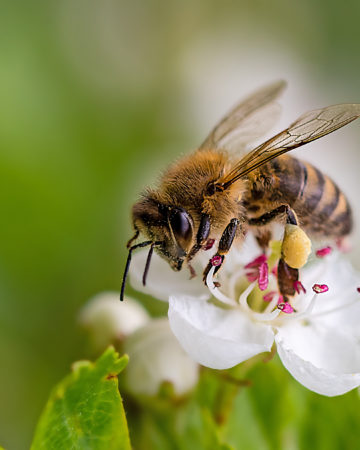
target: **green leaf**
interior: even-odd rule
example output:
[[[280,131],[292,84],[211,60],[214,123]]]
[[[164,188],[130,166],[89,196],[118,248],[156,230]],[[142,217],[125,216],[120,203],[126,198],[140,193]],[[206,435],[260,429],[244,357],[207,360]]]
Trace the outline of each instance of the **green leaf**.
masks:
[[[72,373],[56,386],[50,397],[38,423],[31,450],[44,449],[49,450],[89,449],[125,450],[131,448],[126,420],[121,398],[119,393],[117,376],[127,364],[128,360],[127,354],[120,358],[113,348],[109,347],[95,363],[81,361],[74,364]]]

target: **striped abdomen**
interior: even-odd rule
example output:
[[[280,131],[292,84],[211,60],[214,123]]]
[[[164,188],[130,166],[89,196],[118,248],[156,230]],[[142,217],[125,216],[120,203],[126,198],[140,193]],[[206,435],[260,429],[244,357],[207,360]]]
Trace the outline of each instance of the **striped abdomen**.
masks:
[[[312,235],[325,236],[334,238],[344,236],[350,233],[352,228],[352,217],[351,208],[346,197],[332,180],[312,165],[287,155],[283,155],[262,166],[257,172],[249,176],[250,186],[249,211],[256,212],[256,208],[260,206],[259,211],[264,212],[264,208],[269,209],[269,204],[274,205],[287,204],[295,210],[301,225]]]

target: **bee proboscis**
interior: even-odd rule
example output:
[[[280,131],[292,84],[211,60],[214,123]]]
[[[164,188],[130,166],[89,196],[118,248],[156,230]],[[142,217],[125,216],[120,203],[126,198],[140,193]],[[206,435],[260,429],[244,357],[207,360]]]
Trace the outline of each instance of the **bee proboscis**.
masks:
[[[204,271],[204,282],[211,267],[216,266],[215,272],[219,270],[234,241],[240,244],[249,229],[254,233],[260,245],[265,251],[271,238],[271,223],[278,222],[300,226],[310,237],[342,239],[352,231],[352,215],[349,202],[334,181],[310,164],[285,154],[292,150],[326,135],[360,117],[360,104],[339,104],[308,112],[302,115],[286,129],[239,158],[231,149],[243,151],[248,136],[267,126],[270,119],[276,115],[277,105],[276,100],[285,87],[285,82],[278,81],[259,90],[235,106],[213,129],[198,149],[174,163],[164,174],[157,189],[147,189],[140,200],[133,206],[132,213],[135,235],[128,243],[129,252],[120,296],[122,300],[133,249],[150,246],[142,280],[145,284],[153,250],[166,259],[174,270],[181,270],[185,262],[194,277],[195,273],[190,262],[197,253],[216,244],[217,250]],[[279,291],[285,298],[295,294],[294,283],[298,278],[298,269],[289,266],[281,257],[278,268]],[[145,237],[145,241],[132,245],[141,233]]]

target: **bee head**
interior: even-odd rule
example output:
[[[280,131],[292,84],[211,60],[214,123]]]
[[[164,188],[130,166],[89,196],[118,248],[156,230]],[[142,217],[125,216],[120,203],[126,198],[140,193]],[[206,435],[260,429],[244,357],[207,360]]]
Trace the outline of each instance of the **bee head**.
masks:
[[[166,259],[172,268],[177,271],[181,270],[182,265],[185,258],[193,244],[194,229],[193,220],[190,214],[184,209],[180,207],[162,204],[150,198],[146,197],[134,205],[132,212],[134,227],[140,231],[145,237],[156,244],[155,249],[162,257]]]

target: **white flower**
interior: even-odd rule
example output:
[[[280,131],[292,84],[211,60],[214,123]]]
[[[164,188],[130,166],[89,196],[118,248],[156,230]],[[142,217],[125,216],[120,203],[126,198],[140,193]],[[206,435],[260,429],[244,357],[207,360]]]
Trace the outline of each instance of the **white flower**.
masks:
[[[360,385],[360,293],[356,290],[360,283],[360,275],[353,270],[352,266],[335,251],[323,258],[313,258],[301,272],[301,282],[308,289],[306,293],[301,292],[288,304],[278,306],[279,295],[267,295],[267,299],[274,297],[265,306],[259,291],[255,299],[253,291],[256,282],[249,284],[245,276],[245,265],[261,254],[252,235],[248,235],[241,251],[232,249],[217,279],[222,285],[217,289],[212,282],[213,268],[206,279],[210,288],[207,295],[199,295],[199,280],[186,280],[183,274],[178,281],[160,258],[154,258],[147,293],[155,294],[161,290],[162,282],[172,276],[172,289],[167,282],[163,295],[169,297],[169,317],[171,329],[187,353],[196,361],[205,366],[217,369],[227,369],[262,352],[269,351],[275,342],[279,356],[287,370],[301,383],[309,389],[322,395],[333,396],[342,394]],[[317,294],[311,289],[314,284],[328,285],[328,292]],[[137,254],[137,265],[132,268],[143,268],[144,255]],[[276,289],[276,277],[270,274],[269,289]],[[162,270],[156,270],[159,262]]]
[[[102,351],[111,343],[122,340],[129,335],[148,322],[150,318],[147,312],[139,303],[129,297],[124,303],[124,307],[120,308],[119,293],[110,291],[97,294],[87,302],[80,312],[79,321],[82,326],[90,330],[94,346],[97,350]]]
[[[171,331],[167,317],[166,318],[154,319],[145,326],[139,329],[128,338],[125,342],[125,351],[130,355],[129,363],[125,373],[126,385],[129,391],[135,394],[156,395],[164,382],[168,382],[172,384],[175,394],[180,395],[184,394],[190,390],[197,384],[199,368],[198,364],[186,354]]]
[[[171,331],[167,318],[151,319],[147,312],[139,302],[127,297],[123,303],[119,301],[119,292],[103,292],[90,299],[80,312],[79,320],[82,325],[90,330],[94,345],[97,351],[103,351],[110,343],[122,342],[125,352],[129,354],[129,363],[124,373],[127,390],[133,394],[156,395],[162,383],[167,382],[172,384],[175,394],[182,395],[194,387],[198,380],[198,364],[187,355]]]

